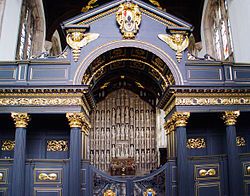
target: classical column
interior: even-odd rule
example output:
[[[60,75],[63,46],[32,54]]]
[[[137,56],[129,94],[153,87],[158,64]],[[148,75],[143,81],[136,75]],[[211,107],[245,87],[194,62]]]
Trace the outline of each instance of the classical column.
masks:
[[[12,185],[11,194],[12,196],[16,196],[25,195],[25,162],[26,156],[25,158],[26,146],[26,128],[30,119],[27,113],[11,113],[11,117],[13,118],[15,125],[16,128],[15,137],[14,160],[13,167]]]
[[[175,143],[174,139],[175,135],[174,129],[175,129],[173,120],[171,119],[170,119],[164,124],[164,128],[166,132],[167,140],[167,155],[168,159],[176,156],[175,153],[176,149],[175,147]]]
[[[223,119],[226,126],[226,132],[227,146],[228,164],[228,168],[229,188],[230,196],[236,196],[241,195],[241,186],[242,182],[241,175],[241,169],[238,151],[236,144],[236,130],[235,123],[236,125],[236,120],[240,113],[239,111],[227,111],[223,114],[222,119]]]
[[[175,124],[174,123],[176,130],[176,134],[175,138],[177,151],[177,181],[178,195],[181,196],[185,196],[189,194],[188,192],[188,188],[187,184],[188,180],[188,169],[187,150],[186,146],[187,138],[186,127],[187,121],[191,113],[187,112],[177,112],[173,114],[172,118]]]
[[[82,159],[84,160],[89,159],[89,133],[90,127],[91,129],[90,122],[85,118],[83,119],[82,134]]]
[[[71,127],[70,138],[70,171],[69,180],[69,189],[70,195],[72,195],[76,196],[80,195],[81,179],[81,157],[82,155],[81,150],[82,152],[81,145],[82,140],[81,133],[82,123],[83,117],[83,113],[67,113],[66,116],[68,118],[70,129]]]

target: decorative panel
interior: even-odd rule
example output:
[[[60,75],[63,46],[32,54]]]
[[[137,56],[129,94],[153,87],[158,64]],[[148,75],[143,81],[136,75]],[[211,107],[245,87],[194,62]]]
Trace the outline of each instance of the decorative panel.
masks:
[[[62,182],[62,169],[58,168],[35,168],[34,171],[34,184],[61,184]]]
[[[195,180],[207,180],[216,179],[220,179],[220,177],[219,164],[206,164],[202,165],[196,165],[194,166],[194,170]]]
[[[222,72],[221,68],[193,68],[188,70],[188,79],[193,80],[222,80]]]
[[[0,184],[8,184],[8,170],[10,169],[6,168],[1,168],[0,171]]]
[[[13,68],[8,68],[4,67],[6,68],[0,68],[0,80],[15,80],[17,75],[17,67]]]
[[[242,81],[249,81],[250,79],[250,69],[235,69],[234,72],[234,76],[235,80]]]
[[[244,162],[243,165],[243,171],[244,177],[250,177],[250,162]]]
[[[41,187],[37,188],[38,187],[34,188],[34,196],[61,196],[62,194],[62,189],[60,188],[42,188],[44,187],[39,188]]]
[[[244,180],[244,193],[245,195],[249,195],[250,193],[250,181],[248,180]]]
[[[156,136],[155,123],[155,110],[149,104],[144,101],[137,95],[128,90],[120,89],[109,94],[105,99],[97,104],[96,108],[93,112],[91,117],[92,123],[92,129],[90,132],[90,155],[91,163],[100,169],[106,171],[110,171],[110,164],[114,158],[126,158],[130,157],[134,158],[136,169],[136,174],[141,174],[146,173],[157,166]]]
[[[68,68],[50,68],[32,67],[30,70],[30,80],[66,80],[68,77]]]
[[[215,196],[219,196],[221,195],[221,191],[220,182],[209,182],[205,183],[197,183],[195,186],[195,195],[198,196],[211,196],[211,195]]]

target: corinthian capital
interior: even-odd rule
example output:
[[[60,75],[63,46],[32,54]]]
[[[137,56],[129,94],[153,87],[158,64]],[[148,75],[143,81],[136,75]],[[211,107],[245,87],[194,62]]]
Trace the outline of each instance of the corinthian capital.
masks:
[[[190,112],[175,112],[172,117],[172,118],[175,123],[175,127],[185,127],[190,116]]]
[[[26,113],[13,113],[15,112],[11,113],[11,116],[13,119],[16,127],[21,128],[26,128],[28,124],[28,123],[30,120],[30,116]]]
[[[83,113],[67,113],[66,116],[69,122],[69,126],[72,128],[81,128],[83,124],[83,120],[84,116]]]
[[[222,119],[224,120],[225,125],[229,126],[231,125],[235,125],[237,121],[238,116],[240,115],[240,111],[225,111],[224,115],[223,113]]]

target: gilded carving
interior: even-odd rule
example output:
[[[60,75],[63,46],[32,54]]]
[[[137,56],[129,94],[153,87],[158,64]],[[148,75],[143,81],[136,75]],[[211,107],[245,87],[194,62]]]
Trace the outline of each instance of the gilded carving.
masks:
[[[225,111],[225,112],[222,117],[222,118],[224,121],[225,125],[229,126],[234,125],[235,125],[237,120],[236,120],[240,114],[240,111]]]
[[[71,128],[75,127],[77,128],[81,128],[83,124],[82,121],[83,123],[84,114],[82,113],[67,113],[66,116],[69,122],[69,124]]]
[[[185,127],[190,116],[190,113],[188,112],[175,112],[172,117],[172,118],[175,123],[175,127]]]
[[[143,196],[156,196],[156,193],[153,188],[149,188],[144,192]]]
[[[42,181],[56,181],[58,177],[56,173],[48,173],[50,174],[44,173],[40,173],[38,177],[39,180]]]
[[[135,38],[135,35],[139,29],[139,26],[141,22],[141,13],[138,6],[130,2],[126,2],[126,3],[120,5],[116,14],[116,19],[118,23],[120,26],[120,30],[123,35],[123,38],[127,39],[131,39]]]
[[[51,152],[62,151],[68,151],[68,141],[64,140],[50,140],[48,141],[47,142],[47,151],[53,151]]]
[[[12,111],[11,116],[13,119],[16,127],[21,128],[26,128],[28,124],[28,123],[30,120],[30,116],[26,113],[15,113],[13,112]]]
[[[110,189],[109,189],[105,191],[103,195],[104,196],[116,196],[115,192],[114,192]]]
[[[1,150],[4,151],[10,151],[14,150],[15,145],[15,141],[11,140],[6,140],[2,142],[2,145]]]
[[[83,7],[81,11],[84,12],[86,12],[93,8],[99,6],[96,4],[97,0],[90,0],[87,4],[87,5]]]
[[[245,138],[241,136],[237,136],[236,139],[236,144],[239,148],[240,147],[246,146],[246,142]]]
[[[216,175],[217,174],[216,170],[212,168],[213,169],[207,169],[209,170],[203,169],[199,170],[199,175],[202,177],[207,177],[207,176],[211,177]]]
[[[70,30],[67,35],[66,40],[68,44],[73,50],[72,50],[74,61],[77,62],[80,55],[81,49],[82,47],[87,45],[89,43],[95,40],[99,37],[99,34],[95,33],[86,33],[79,31],[77,29],[75,30]]]
[[[176,56],[177,62],[180,62],[182,58],[182,52],[188,47],[189,43],[189,38],[185,35],[177,33],[175,33],[171,35],[163,34],[159,34],[158,37],[163,41],[168,44],[170,48],[176,51]]]
[[[187,142],[187,148],[192,149],[197,149],[206,148],[206,145],[205,138],[189,138]]]

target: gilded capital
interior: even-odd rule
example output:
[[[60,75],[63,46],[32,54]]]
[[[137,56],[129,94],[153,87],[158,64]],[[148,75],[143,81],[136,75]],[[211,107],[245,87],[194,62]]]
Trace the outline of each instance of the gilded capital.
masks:
[[[86,134],[84,135],[89,135],[89,131],[91,127],[91,125],[88,119],[84,116],[83,121],[82,128],[82,132]]]
[[[175,112],[172,117],[173,120],[175,124],[175,127],[185,127],[190,116],[190,112]]]
[[[30,120],[30,116],[26,113],[13,113],[15,112],[11,113],[11,117],[13,118],[15,125],[17,128],[26,128],[28,124],[28,123]]]
[[[67,113],[66,116],[69,122],[69,126],[72,128],[81,128],[83,124],[83,120],[84,116],[83,113]]]
[[[225,125],[229,126],[231,125],[235,125],[237,121],[238,116],[240,115],[240,111],[225,111],[224,115],[223,113],[222,119],[224,120]]]

